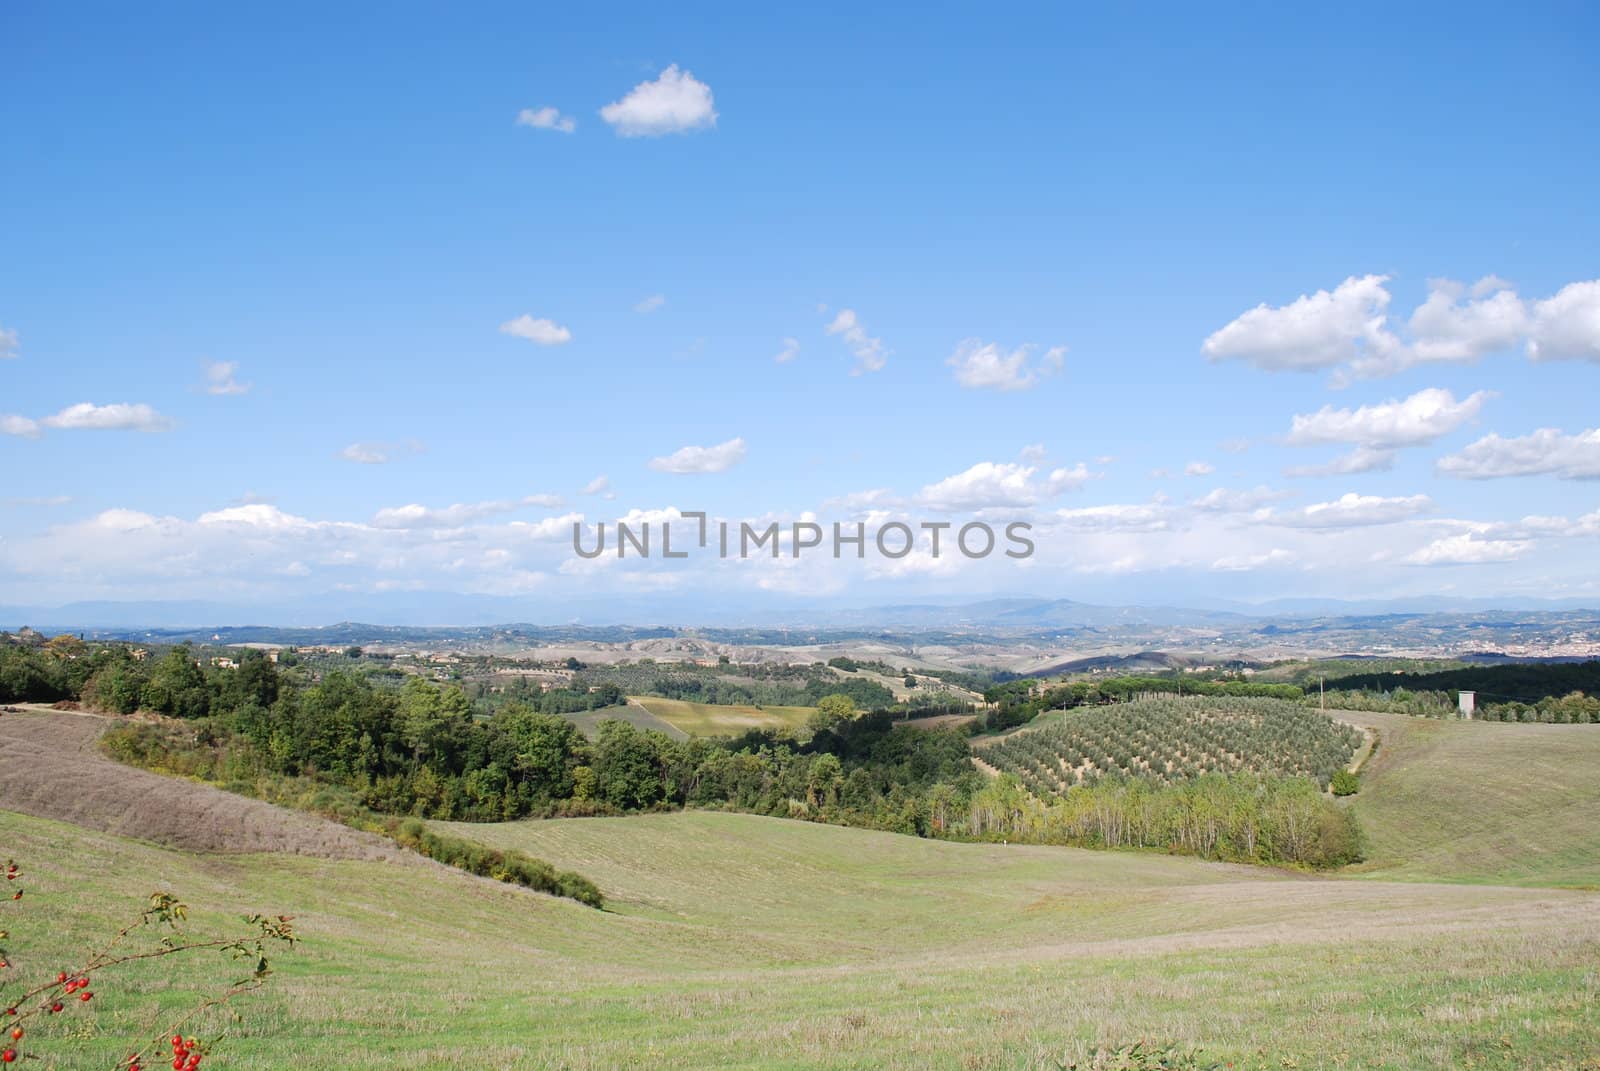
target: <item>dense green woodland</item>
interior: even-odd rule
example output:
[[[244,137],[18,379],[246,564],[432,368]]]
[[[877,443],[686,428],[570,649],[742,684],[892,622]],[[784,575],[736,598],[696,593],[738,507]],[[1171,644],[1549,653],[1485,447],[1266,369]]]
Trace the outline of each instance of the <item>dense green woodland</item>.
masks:
[[[1327,702],[1330,707],[1380,711],[1439,718],[1457,716],[1459,691],[1476,692],[1475,716],[1478,720],[1600,725],[1600,660],[1580,663],[1536,663],[1465,667],[1425,673],[1392,672],[1351,675],[1329,680]]]

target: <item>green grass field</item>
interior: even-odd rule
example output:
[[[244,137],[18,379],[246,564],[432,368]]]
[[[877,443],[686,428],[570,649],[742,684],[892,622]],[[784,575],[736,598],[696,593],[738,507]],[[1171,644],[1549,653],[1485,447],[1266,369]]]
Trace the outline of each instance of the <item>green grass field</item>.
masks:
[[[1366,873],[1388,879],[1469,881],[1524,885],[1559,885],[1600,888],[1600,733],[1595,726],[1446,721],[1375,713],[1341,712],[1339,718],[1378,731],[1382,743],[1364,769],[1361,793],[1351,799],[1371,843]]]
[[[765,706],[708,704],[654,697],[632,697],[629,702],[642,707],[657,719],[690,736],[736,736],[752,729],[778,729],[803,730],[815,708],[802,706]]]
[[[4,913],[14,971],[25,977],[69,964],[91,939],[136,912],[150,889],[171,887],[192,905],[195,932],[213,932],[243,910],[294,914],[305,944],[280,960],[271,989],[239,1005],[243,1018],[207,1068],[935,1068],[1055,1068],[1061,1055],[1140,1038],[1199,1045],[1242,1068],[1592,1068],[1600,1057],[1600,893],[1481,883],[1583,882],[1600,867],[1600,840],[1590,727],[1456,725],[1357,715],[1384,735],[1355,801],[1372,836],[1374,860],[1357,876],[1315,877],[1159,855],[933,841],[738,814],[702,813],[441,827],[583,871],[609,895],[603,912],[415,861],[392,863],[183,852],[0,810],[2,851],[27,865],[28,896]],[[98,976],[94,1027],[82,1013],[38,1021],[29,1037],[70,1042],[56,1068],[108,1068],[132,1037],[240,971],[218,958],[142,977]],[[1503,772],[1518,762],[1536,763],[1522,779]]]
[[[639,728],[657,731],[677,739],[684,739],[689,735],[674,725],[659,718],[643,707],[630,701],[622,704],[590,711],[569,713],[562,716],[571,721],[587,736],[593,738],[598,731],[600,723],[606,720],[618,720],[625,721]]]

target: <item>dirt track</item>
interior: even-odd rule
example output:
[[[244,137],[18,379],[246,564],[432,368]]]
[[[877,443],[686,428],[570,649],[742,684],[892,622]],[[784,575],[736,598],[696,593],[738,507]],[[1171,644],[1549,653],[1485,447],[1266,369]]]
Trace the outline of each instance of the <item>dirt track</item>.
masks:
[[[109,720],[92,715],[32,709],[0,715],[0,808],[192,851],[217,852],[274,852],[342,859],[397,860],[415,858],[387,841],[314,816],[298,813],[200,784],[143,771],[114,762],[99,751],[96,742]]]

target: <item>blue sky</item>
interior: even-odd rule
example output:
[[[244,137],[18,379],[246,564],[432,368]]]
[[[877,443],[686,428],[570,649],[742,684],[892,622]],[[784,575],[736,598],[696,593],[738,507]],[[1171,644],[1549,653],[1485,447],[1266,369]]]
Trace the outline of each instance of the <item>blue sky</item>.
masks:
[[[779,600],[797,594],[864,601],[1019,592],[1122,601],[1456,593],[1597,597],[1600,335],[1600,215],[1594,194],[1600,17],[1591,6],[1342,8],[1338,18],[1273,10],[881,9],[612,8],[600,16],[522,6],[230,9],[16,4],[0,15],[6,61],[0,73],[0,466],[0,604],[203,597],[264,605],[321,592],[468,592],[525,597],[530,615],[618,592]],[[567,526],[677,508],[733,518],[1029,518],[1041,550],[1027,565],[955,561],[573,566]],[[734,441],[715,472],[663,472],[651,459]],[[501,329],[546,320],[549,345]],[[1344,457],[1363,471],[1289,476]]]

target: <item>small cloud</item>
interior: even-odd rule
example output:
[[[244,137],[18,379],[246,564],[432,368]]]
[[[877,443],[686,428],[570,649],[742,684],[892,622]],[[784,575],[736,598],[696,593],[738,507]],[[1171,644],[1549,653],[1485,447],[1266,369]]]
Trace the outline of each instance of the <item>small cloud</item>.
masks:
[[[369,442],[360,442],[349,445],[339,453],[344,460],[362,464],[383,464],[400,455],[414,454],[422,452],[422,445],[414,440],[396,444]]]
[[[855,375],[881,370],[886,364],[888,352],[880,338],[871,337],[853,309],[842,309],[824,330],[828,335],[840,335],[858,360],[850,374]]]
[[[37,421],[25,417],[14,415],[0,415],[0,434],[26,438],[37,438],[40,433],[40,427]]]
[[[791,337],[785,337],[782,341],[782,348],[779,353],[775,355],[773,359],[775,363],[788,363],[798,356],[801,346],[799,340]]]
[[[59,495],[45,497],[29,496],[0,499],[0,505],[8,507],[58,507],[70,504],[74,500],[69,496]]]
[[[1030,463],[1040,463],[1047,457],[1047,452],[1043,443],[1034,443],[1023,447],[1019,452],[1019,457],[1022,461]]]
[[[1386,275],[1351,276],[1332,291],[1320,290],[1277,308],[1261,303],[1210,335],[1203,343],[1202,350],[1211,361],[1238,359],[1264,370],[1314,370],[1364,359],[1383,361],[1402,348],[1402,342],[1387,328],[1386,311],[1390,301]]]
[[[169,430],[173,422],[144,403],[116,403],[101,405],[86,402],[71,406],[52,416],[44,418],[40,423],[46,427],[63,430],[129,430],[149,433]]]
[[[1533,360],[1582,359],[1600,362],[1600,280],[1570,283],[1552,297],[1533,304],[1527,351]]]
[[[1491,564],[1516,560],[1532,546],[1531,542],[1526,540],[1477,539],[1470,532],[1438,539],[1407,556],[1404,561],[1409,564],[1421,566]]]
[[[579,493],[583,495],[593,495],[605,493],[611,489],[608,475],[600,474],[584,486]]]
[[[1284,566],[1292,564],[1297,558],[1294,554],[1282,548],[1273,548],[1263,553],[1229,556],[1215,560],[1211,566],[1212,570],[1222,572],[1241,572],[1264,568]]]
[[[1325,406],[1315,413],[1294,415],[1286,442],[1296,446],[1336,443],[1358,444],[1377,449],[1389,449],[1428,444],[1454,431],[1477,417],[1485,404],[1496,395],[1491,391],[1478,391],[1458,401],[1448,389],[1428,388],[1419,391],[1404,399],[1392,399],[1384,403],[1364,405],[1354,409]]]
[[[1184,467],[1184,475],[1187,477],[1198,477],[1210,475],[1216,470],[1213,465],[1204,461],[1191,461]]]
[[[648,466],[656,471],[680,474],[718,473],[725,471],[742,461],[746,455],[746,445],[741,436],[713,446],[685,446],[669,455],[652,459]]]
[[[654,294],[643,299],[633,306],[633,311],[640,314],[647,314],[657,310],[665,305],[667,300],[663,294]]]
[[[237,379],[238,366],[237,362],[207,362],[205,372],[205,390],[210,395],[241,395],[247,393],[253,385],[249,383],[240,383]]]
[[[576,125],[575,120],[570,117],[562,115],[556,107],[547,106],[534,109],[522,109],[517,116],[515,124],[537,129],[551,130],[563,133],[571,133],[575,131]]]
[[[1031,506],[1069,490],[1077,489],[1096,476],[1082,462],[1071,468],[1055,468],[1041,480],[1035,478],[1039,470],[1035,466],[1016,463],[979,462],[968,469],[922,488],[917,500],[926,507],[946,511],[956,511]]]
[[[19,357],[19,337],[16,330],[0,327],[0,360],[13,359]]]
[[[1282,513],[1271,510],[1262,510],[1255,516],[1259,522],[1279,526],[1321,529],[1360,527],[1390,524],[1416,517],[1434,509],[1433,501],[1424,494],[1400,497],[1365,496],[1348,493],[1336,500],[1313,504],[1300,509]]]
[[[417,529],[456,528],[488,517],[506,513],[528,506],[555,508],[561,505],[559,497],[551,495],[532,495],[519,500],[504,500],[473,503],[459,503],[444,507],[428,507],[415,503],[402,506],[379,509],[372,521],[372,527],[390,529]]]
[[[570,330],[549,319],[536,319],[529,315],[525,314],[500,325],[499,329],[501,333],[525,339],[539,345],[550,346],[559,345],[569,342],[572,337]]]
[[[699,81],[688,71],[682,71],[674,64],[665,69],[657,79],[639,83],[623,98],[600,109],[601,118],[622,137],[652,137],[713,128],[718,117],[710,87]]]
[[[1361,446],[1326,463],[1289,467],[1284,470],[1285,475],[1292,478],[1317,477],[1358,474],[1392,469],[1396,456],[1395,450]]]
[[[1063,368],[1066,346],[1057,346],[1046,350],[1035,367],[1030,359],[1037,346],[1025,344],[1008,353],[995,343],[984,343],[981,339],[969,338],[961,342],[945,364],[953,368],[956,380],[963,388],[993,390],[1007,392],[1031,389],[1042,379],[1058,373]]]
[[[1216,488],[1204,495],[1191,500],[1189,504],[1194,509],[1209,513],[1246,513],[1257,509],[1267,504],[1287,497],[1287,493],[1258,485],[1255,489],[1243,490]]]
[[[1493,433],[1438,461],[1435,470],[1442,475],[1476,480],[1539,475],[1549,475],[1565,479],[1600,479],[1600,427],[1569,435],[1557,428],[1541,428],[1525,436],[1505,438]]]

